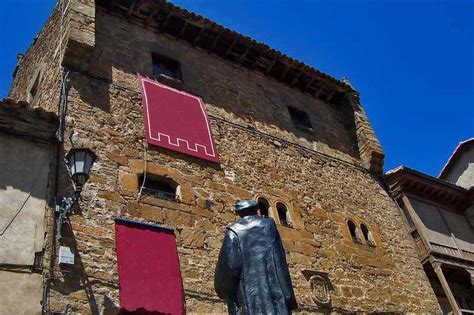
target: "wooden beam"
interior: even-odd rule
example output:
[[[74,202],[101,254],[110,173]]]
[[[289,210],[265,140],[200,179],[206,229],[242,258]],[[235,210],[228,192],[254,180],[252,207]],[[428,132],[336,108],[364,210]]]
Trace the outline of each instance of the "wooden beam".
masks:
[[[221,36],[221,33],[218,33],[214,39],[211,45],[210,49],[213,50],[214,50],[217,43]]]
[[[327,102],[328,101],[333,97],[336,92],[336,88],[332,88],[328,90],[330,90],[330,94],[329,92],[328,95],[326,98]]]
[[[314,97],[318,98],[320,94],[323,89],[323,88],[327,87],[323,84],[321,84],[315,91],[313,95],[314,95]]]
[[[164,22],[160,27],[159,25],[159,29],[162,30],[167,26],[170,20],[173,15],[174,14],[170,11],[167,16]]]
[[[158,9],[154,9],[146,19],[144,23],[145,26],[151,25],[149,24],[151,23],[153,19],[159,11]]]
[[[316,78],[316,77],[314,74],[312,78],[311,76],[311,78],[305,86],[303,90],[303,92],[306,92],[311,85],[314,81]]]
[[[201,28],[198,34],[194,40],[193,41],[192,45],[195,46],[196,44],[199,40],[201,36],[205,29],[204,27],[202,28]]]
[[[291,67],[289,67],[289,66],[285,64],[284,67],[285,65],[285,70],[283,72],[280,76],[279,79],[282,80],[283,80],[283,79]]]
[[[227,56],[232,50],[237,43],[238,41],[237,37],[236,39],[235,37],[233,41],[226,51],[224,55],[225,56]]]
[[[275,65],[278,60],[279,59],[275,56],[270,64],[265,71],[265,75],[269,75],[268,74],[272,69],[274,65]]]
[[[260,58],[262,58],[262,55],[259,55],[252,64],[251,63],[250,69],[254,69],[258,62],[259,62]]]
[[[462,314],[453,294],[446,279],[442,270],[441,265],[439,262],[435,261],[431,261],[431,264],[442,286],[443,290],[447,297],[454,314],[458,315]]]
[[[297,82],[299,78],[304,72],[301,68],[298,74],[297,74],[291,82],[290,85],[291,86],[293,87]]]
[[[422,221],[417,214],[415,210],[412,206],[411,203],[408,198],[404,195],[403,195],[401,199],[402,204],[409,214],[414,224],[422,242],[426,249],[431,252],[432,248],[426,231],[425,230],[424,225]]]
[[[188,22],[187,20],[184,25],[180,31],[179,34],[180,37],[183,35],[185,30],[189,23]]]
[[[244,52],[240,57],[238,63],[240,65],[242,63],[250,49],[248,46],[247,46]]]
[[[141,0],[134,0],[130,6],[127,12],[127,18],[129,18],[132,14],[136,6],[139,2]]]

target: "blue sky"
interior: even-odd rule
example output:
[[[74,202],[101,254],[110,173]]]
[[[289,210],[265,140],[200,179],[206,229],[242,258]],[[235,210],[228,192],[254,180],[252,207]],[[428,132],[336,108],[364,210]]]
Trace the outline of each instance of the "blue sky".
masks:
[[[386,153],[385,171],[402,164],[436,176],[458,143],[474,134],[474,1],[430,1],[426,0],[410,1],[403,0],[393,1],[341,1],[299,1],[291,0],[256,1],[176,0],[172,2],[264,43],[325,72],[339,79],[346,75],[361,94],[361,100]],[[0,4],[0,38],[2,42],[0,50],[0,98],[5,96],[11,82],[11,74],[16,62],[16,54],[25,51],[46,19],[55,1],[49,0],[2,0]]]

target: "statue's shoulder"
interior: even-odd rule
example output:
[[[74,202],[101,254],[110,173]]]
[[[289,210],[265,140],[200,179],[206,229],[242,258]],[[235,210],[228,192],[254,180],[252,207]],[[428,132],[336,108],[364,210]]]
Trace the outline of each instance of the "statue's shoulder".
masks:
[[[246,226],[239,221],[232,223],[228,225],[227,225],[226,229],[229,230],[234,231],[232,232],[237,232],[241,230]]]
[[[260,227],[267,226],[276,227],[273,219],[264,217],[256,216],[248,216],[243,218],[242,218],[235,222],[228,225],[227,229],[231,230],[237,233],[240,231],[243,231],[256,226],[262,226]]]

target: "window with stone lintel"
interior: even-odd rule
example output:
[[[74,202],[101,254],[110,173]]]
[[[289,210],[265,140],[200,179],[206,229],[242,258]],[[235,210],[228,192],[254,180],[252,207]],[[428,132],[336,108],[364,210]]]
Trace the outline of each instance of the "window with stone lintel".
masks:
[[[151,196],[155,198],[171,201],[178,202],[180,201],[179,192],[179,184],[169,177],[161,176],[147,173],[143,173],[139,175],[139,189],[141,194]]]

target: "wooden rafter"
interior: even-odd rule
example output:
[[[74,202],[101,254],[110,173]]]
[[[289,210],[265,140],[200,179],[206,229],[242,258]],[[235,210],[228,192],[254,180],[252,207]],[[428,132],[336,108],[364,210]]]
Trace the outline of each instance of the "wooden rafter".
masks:
[[[183,35],[185,30],[189,23],[187,22],[189,21],[186,21],[179,33],[179,36],[182,36]]]
[[[238,40],[239,39],[235,38],[234,39],[231,44],[227,49],[224,55],[225,56],[227,56],[232,50],[235,46],[237,44]]]
[[[300,70],[297,74],[293,79],[290,84],[290,86],[294,86],[297,82],[300,77],[304,72],[304,70]]]
[[[282,73],[279,78],[280,80],[284,80],[282,79],[286,76],[287,72],[291,69],[291,67],[285,64],[284,67],[285,65],[285,69]]]
[[[313,75],[303,89],[303,92],[306,92],[311,85],[314,81],[316,77],[316,76]]]
[[[221,33],[217,33],[217,34],[212,43],[210,49],[213,50],[214,50],[217,43],[221,36]]]
[[[248,46],[247,46],[244,52],[240,57],[238,63],[239,64],[241,64],[244,60],[250,49]]]
[[[121,5],[122,1],[111,0],[107,1],[103,0],[98,4],[110,10],[115,9],[121,15],[128,19],[133,17],[141,20],[144,27],[157,23],[155,31],[161,33],[169,27],[170,19],[176,17],[181,18],[176,28],[169,31],[178,38],[187,37],[183,39],[196,46],[206,35],[206,43],[210,43],[204,47],[209,53],[213,53],[218,49],[222,52],[221,57],[228,57],[232,54],[232,59],[235,63],[244,64],[246,68],[254,69],[281,81],[290,73],[296,72],[288,81],[289,85],[302,90],[304,93],[309,89],[317,88],[314,81],[320,80],[339,87],[338,81],[326,76],[310,68],[299,66],[278,51],[274,51],[263,45],[250,43],[248,39],[234,32],[228,30],[218,25],[211,25],[205,24],[204,30],[209,32],[209,40],[202,28],[197,36],[191,37],[187,36],[190,26],[200,22],[198,17],[197,21],[192,15],[187,13],[185,10],[181,10],[168,3],[162,4],[162,1],[155,0],[151,1],[147,0],[128,0],[125,5]],[[244,45],[241,54],[233,53],[235,45]],[[281,62],[283,68],[275,67],[277,62]],[[229,39],[232,41],[228,47],[224,46]],[[303,87],[297,84],[305,82]],[[341,89],[345,91],[345,86],[341,85]],[[194,28],[191,33],[195,35]],[[146,3],[147,7],[141,7]],[[139,14],[143,8],[143,14]]]
[[[168,14],[164,22],[160,27],[159,25],[159,29],[162,30],[167,26],[170,20],[173,15],[174,14],[170,11],[169,13],[168,11]]]
[[[153,19],[159,11],[158,9],[154,9],[146,19],[144,23],[145,26],[151,25],[149,24],[151,23]]]
[[[323,88],[325,87],[324,84],[322,84],[315,90],[313,95],[317,98],[318,98]]]
[[[204,32],[205,28],[200,28],[200,30],[198,34],[194,40],[193,41],[192,45],[195,46],[201,37],[202,33]]]
[[[265,75],[268,75],[271,70],[278,60],[279,59],[275,56],[270,64],[268,65],[266,70],[265,71]]]
[[[132,14],[135,8],[140,1],[141,0],[134,0],[131,4],[128,10],[126,16],[127,14],[127,18],[129,18]]]
[[[328,99],[328,101],[333,97],[336,92],[336,89],[332,87],[330,89],[329,87],[329,92],[326,98],[327,101]]]

